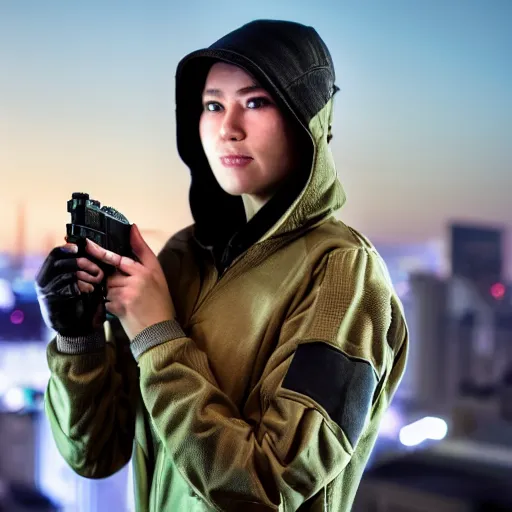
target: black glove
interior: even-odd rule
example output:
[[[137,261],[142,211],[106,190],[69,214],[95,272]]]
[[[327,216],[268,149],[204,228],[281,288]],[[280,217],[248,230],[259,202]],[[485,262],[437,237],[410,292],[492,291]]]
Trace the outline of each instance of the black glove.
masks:
[[[35,286],[42,315],[46,325],[63,336],[71,337],[86,336],[102,328],[105,319],[104,294],[102,285],[95,285],[92,293],[82,293],[78,286],[76,272],[79,268],[77,264],[78,254],[67,251],[64,247],[57,247],[52,250],[43,263],[38,273]]]

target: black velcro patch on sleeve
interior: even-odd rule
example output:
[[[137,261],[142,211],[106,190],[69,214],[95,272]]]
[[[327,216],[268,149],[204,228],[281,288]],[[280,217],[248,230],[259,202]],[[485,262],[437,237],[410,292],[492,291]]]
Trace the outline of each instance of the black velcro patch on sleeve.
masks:
[[[362,432],[365,420],[371,405],[377,382],[375,372],[370,364],[362,360],[350,358],[335,348],[322,342],[300,344],[298,347],[283,382],[282,387],[305,395],[314,400],[325,409],[333,421],[335,421],[344,432],[352,446],[355,446]]]

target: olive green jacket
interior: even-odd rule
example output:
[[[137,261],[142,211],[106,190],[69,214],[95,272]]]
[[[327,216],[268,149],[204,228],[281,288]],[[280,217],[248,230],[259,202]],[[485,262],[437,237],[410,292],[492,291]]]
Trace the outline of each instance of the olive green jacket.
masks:
[[[345,200],[327,142],[327,129],[332,113],[332,100],[310,123],[315,142],[313,169],[306,187],[280,220],[261,238],[219,275],[212,258],[195,242],[193,225],[172,237],[158,255],[178,314],[176,320],[149,327],[130,343],[117,323],[105,322],[105,332],[88,339],[68,339],[57,336],[48,346],[48,359],[51,375],[44,402],[59,452],[77,473],[89,478],[107,478],[133,459],[137,512],[194,511],[349,511],[364,469],[376,439],[379,425],[404,372],[409,339],[403,311],[380,255],[365,237],[331,215]]]

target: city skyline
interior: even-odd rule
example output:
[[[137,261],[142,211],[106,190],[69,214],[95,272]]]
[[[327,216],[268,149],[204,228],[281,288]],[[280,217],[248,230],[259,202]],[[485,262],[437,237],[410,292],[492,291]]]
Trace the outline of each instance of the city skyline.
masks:
[[[144,229],[158,231],[169,236],[192,221],[188,204],[189,171],[176,155],[174,119],[174,72],[179,59],[191,50],[202,47],[245,22],[261,17],[290,19],[313,25],[331,48],[340,89],[336,101],[332,148],[339,176],[347,192],[347,204],[336,216],[377,241],[407,243],[444,239],[450,220],[474,221],[512,228],[509,192],[512,187],[512,162],[509,139],[512,128],[512,70],[507,64],[512,53],[512,37],[507,23],[512,14],[512,4],[506,1],[482,2],[436,1],[423,4],[401,1],[335,4],[326,0],[309,5],[263,0],[256,5],[231,9],[228,2],[218,1],[213,9],[196,0],[177,6],[158,0],[142,5],[131,1],[106,5],[96,0],[83,4],[24,2],[0,4],[0,62],[5,71],[0,80],[0,167],[3,180],[0,196],[4,216],[0,225],[0,252],[16,250],[16,215],[21,203],[26,205],[26,251],[38,251],[54,239],[60,244],[68,217],[65,204],[72,192],[83,191],[120,211]]]

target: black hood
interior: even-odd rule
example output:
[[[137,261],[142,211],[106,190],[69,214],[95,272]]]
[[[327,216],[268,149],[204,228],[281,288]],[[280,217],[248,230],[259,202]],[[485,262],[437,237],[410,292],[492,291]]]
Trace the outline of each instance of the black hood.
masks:
[[[229,195],[219,186],[209,166],[199,138],[199,119],[202,107],[201,96],[208,71],[215,61],[222,61],[239,66],[254,76],[263,87],[268,90],[283,112],[302,127],[311,151],[306,173],[298,173],[295,183],[278,192],[255,216],[248,224],[259,225],[259,231],[264,233],[286,210],[304,187],[308,179],[315,150],[309,126],[312,119],[325,107],[336,91],[333,62],[325,44],[313,28],[298,23],[274,20],[257,20],[243,26],[223,37],[209,47],[189,54],[178,65],[176,77],[176,105],[177,145],[180,156],[191,172],[190,205],[195,224],[196,238],[204,245],[225,244],[247,224],[242,198]]]

